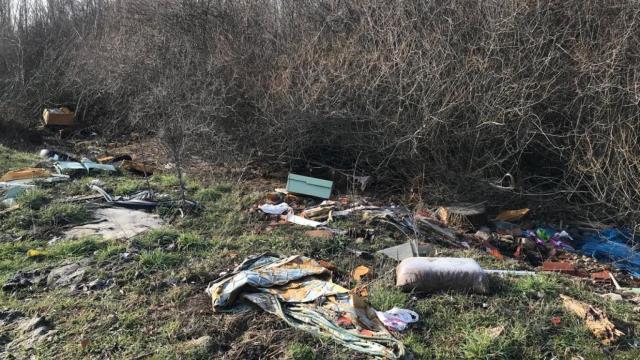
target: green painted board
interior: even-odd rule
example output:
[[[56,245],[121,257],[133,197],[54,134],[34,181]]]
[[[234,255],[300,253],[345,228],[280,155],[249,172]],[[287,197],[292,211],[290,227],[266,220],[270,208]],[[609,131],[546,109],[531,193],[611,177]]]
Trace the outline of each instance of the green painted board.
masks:
[[[293,193],[327,199],[331,196],[331,194],[333,183],[332,181],[320,179],[293,174],[288,174],[287,191]]]

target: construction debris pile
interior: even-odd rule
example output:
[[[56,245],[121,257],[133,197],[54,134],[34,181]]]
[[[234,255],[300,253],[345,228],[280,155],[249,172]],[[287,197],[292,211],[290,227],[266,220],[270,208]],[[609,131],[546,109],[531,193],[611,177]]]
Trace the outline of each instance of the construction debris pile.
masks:
[[[0,178],[0,215],[19,209],[20,205],[17,200],[22,195],[37,187],[58,182],[69,182],[83,176],[104,176],[115,175],[122,171],[126,171],[143,176],[152,175],[156,168],[143,162],[134,161],[130,155],[105,155],[92,159],[78,157],[50,149],[45,149],[40,152],[40,157],[44,160],[35,166],[9,171]],[[158,215],[149,213],[160,204],[173,202],[168,196],[155,193],[150,189],[127,196],[114,197],[101,188],[102,182],[96,178],[89,186],[87,190],[93,193],[85,196],[77,196],[56,200],[60,202],[85,202],[93,208],[94,221],[76,226],[65,231],[64,239],[79,238],[92,235],[99,235],[106,239],[128,239],[138,234],[163,225],[162,219]]]
[[[372,253],[358,249],[358,245],[368,241],[383,232],[405,240],[401,245],[380,249],[376,252],[399,262],[396,271],[396,287],[416,293],[449,290],[484,293],[490,292],[487,280],[491,276],[535,276],[539,271],[560,273],[583,280],[607,293],[640,294],[640,254],[634,247],[637,239],[626,229],[607,227],[578,227],[556,228],[547,224],[537,224],[530,216],[530,209],[507,209],[490,217],[484,204],[459,204],[415,211],[399,205],[378,205],[358,196],[341,196],[331,199],[332,182],[290,174],[286,189],[277,189],[267,195],[265,201],[251,210],[263,212],[269,228],[288,224],[314,228],[306,233],[312,237],[348,236],[355,239],[354,245],[347,250],[359,257],[374,257]],[[243,291],[241,297],[284,319],[292,326],[317,334],[326,333],[322,328],[333,329],[332,337],[357,351],[357,346],[341,337],[346,330],[337,316],[324,316],[320,322],[315,322],[324,303],[311,303],[304,297],[314,294],[312,301],[325,292],[335,296],[332,286],[321,285],[312,292],[307,286],[317,280],[295,281],[300,278],[287,276],[287,281],[273,283],[274,270],[270,266],[266,278],[258,273],[250,276],[245,271],[252,269],[241,266],[234,273],[210,285],[208,292],[213,297],[214,310],[221,311],[230,306],[237,297],[235,292],[248,282],[252,284],[251,292]],[[602,311],[563,296],[564,305],[585,320],[586,324],[603,344],[614,343],[622,333],[611,324]],[[492,256],[499,261],[509,261],[516,270],[501,270],[483,269],[473,259],[434,257],[434,245],[450,248],[467,249],[475,248]],[[386,325],[391,332],[405,329],[414,319],[403,309],[392,309],[403,314],[408,321],[401,326]],[[341,288],[342,292],[351,294],[349,305],[356,308],[355,294],[366,297],[367,291],[357,287],[349,291]],[[356,221],[362,227],[343,229],[338,220],[347,218]],[[361,266],[354,270],[354,279],[358,278],[369,271],[367,267]],[[271,258],[269,263],[290,264],[291,259],[282,262],[279,258]],[[306,294],[292,300],[281,294],[290,294]],[[387,335],[372,334],[373,339],[388,339]],[[331,267],[320,268],[319,273],[325,274]],[[305,268],[301,265],[295,265],[296,272]],[[363,316],[369,312],[363,310],[355,316]],[[619,286],[620,278],[628,287]],[[337,306],[334,299],[327,304]],[[356,322],[352,317],[348,324]],[[271,294],[266,299],[264,292]]]

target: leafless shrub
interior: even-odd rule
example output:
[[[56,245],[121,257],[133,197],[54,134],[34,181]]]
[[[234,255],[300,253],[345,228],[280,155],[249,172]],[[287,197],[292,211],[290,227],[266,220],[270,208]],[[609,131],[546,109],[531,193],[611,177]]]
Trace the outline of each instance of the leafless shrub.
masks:
[[[262,160],[285,160],[295,166],[329,166],[347,174],[374,175],[380,185],[390,188],[399,184],[428,191],[426,184],[466,196],[488,196],[485,179],[498,178],[509,171],[519,179],[518,194],[553,196],[553,200],[595,205],[614,218],[638,219],[640,195],[638,135],[640,4],[636,1],[480,0],[391,2],[382,0],[318,1],[130,0],[52,0],[26,13],[22,9],[29,2],[13,1],[16,11],[0,5],[0,95],[11,117],[35,119],[41,105],[73,98],[78,104],[84,123],[108,134],[134,128],[181,136],[181,143],[213,160],[231,160],[258,153]]]

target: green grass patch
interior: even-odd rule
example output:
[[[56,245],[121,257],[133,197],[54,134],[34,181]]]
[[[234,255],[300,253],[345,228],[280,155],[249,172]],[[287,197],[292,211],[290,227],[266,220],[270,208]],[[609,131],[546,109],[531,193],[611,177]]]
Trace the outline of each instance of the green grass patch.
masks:
[[[136,238],[133,242],[134,246],[144,249],[151,250],[160,247],[164,247],[168,245],[176,243],[180,235],[178,231],[174,229],[167,227],[158,229],[154,229]]]
[[[194,196],[194,200],[201,202],[214,202],[218,200],[222,197],[222,193],[217,190],[218,189],[212,188],[204,188],[206,189],[202,189],[198,190]]]
[[[39,188],[32,188],[34,189],[29,189],[18,196],[16,200],[19,204],[23,206],[34,210],[38,210],[48,204],[52,199],[48,192],[46,190]]]
[[[147,188],[147,182],[143,179],[123,178],[116,182],[114,189],[114,195],[119,196],[130,195],[139,191],[143,190]]]
[[[97,250],[106,246],[107,244],[98,237],[94,236],[84,238],[75,240],[66,240],[58,241],[46,249],[47,253],[55,257],[65,258],[74,257],[85,257],[90,256]]]
[[[36,154],[27,153],[14,150],[6,147],[0,144],[0,176],[9,171],[14,170],[25,167],[31,167],[35,165],[40,160]]]
[[[96,253],[96,260],[99,262],[104,262],[116,256],[118,256],[126,251],[126,246],[119,244],[110,244],[105,247],[100,249]]]
[[[408,294],[401,291],[394,287],[384,287],[380,285],[375,285],[369,290],[370,294],[368,298],[370,304],[376,309],[380,311],[386,311],[394,307],[405,308],[408,300]]]
[[[294,342],[289,345],[287,350],[287,354],[291,359],[296,360],[312,360],[316,359],[315,351],[310,345],[298,342]]]
[[[39,221],[41,225],[46,225],[57,226],[71,224],[79,224],[88,221],[91,217],[88,210],[84,204],[58,203],[53,203],[43,209],[43,210],[39,215]]]
[[[150,182],[155,185],[165,188],[178,187],[180,184],[179,178],[174,174],[168,173],[158,174],[154,175],[150,178]]]
[[[145,268],[149,270],[162,270],[171,268],[181,264],[183,259],[180,255],[173,253],[167,252],[161,249],[156,249],[149,251],[144,251],[140,256],[139,260],[141,265]]]
[[[205,250],[211,246],[211,243],[198,234],[192,232],[188,232],[180,235],[177,240],[177,246],[179,251],[187,251],[192,252]]]

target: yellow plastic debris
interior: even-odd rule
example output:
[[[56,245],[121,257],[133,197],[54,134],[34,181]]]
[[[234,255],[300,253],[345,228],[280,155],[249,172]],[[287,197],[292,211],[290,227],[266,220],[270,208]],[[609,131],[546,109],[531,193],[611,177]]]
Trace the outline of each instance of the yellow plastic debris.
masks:
[[[27,257],[40,257],[48,255],[48,252],[42,250],[31,249],[27,251]]]

